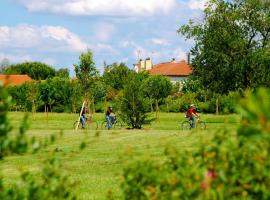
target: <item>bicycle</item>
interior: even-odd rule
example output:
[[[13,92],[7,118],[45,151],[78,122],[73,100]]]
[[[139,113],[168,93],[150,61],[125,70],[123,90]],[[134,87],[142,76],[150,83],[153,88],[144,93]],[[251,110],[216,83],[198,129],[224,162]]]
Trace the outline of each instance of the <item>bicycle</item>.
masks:
[[[192,125],[192,120],[188,119],[185,121],[184,121],[180,124],[180,128],[183,130],[191,130],[193,128]],[[201,118],[197,118],[195,125],[196,130],[197,129],[204,130],[206,129],[206,123],[203,121],[199,119]]]
[[[95,120],[95,122],[91,121],[92,119],[92,117],[88,115],[85,117],[85,129],[90,129],[90,126],[94,127],[94,129],[98,129],[98,124]],[[84,129],[82,128],[82,124],[80,120],[81,119],[74,121],[73,126],[74,129],[76,130],[78,123],[79,123],[78,129]]]
[[[121,128],[125,125],[120,121],[118,120],[116,116],[114,116],[113,119],[112,124],[112,128]],[[101,128],[104,129],[108,129],[108,124],[107,120],[104,120],[101,125]]]

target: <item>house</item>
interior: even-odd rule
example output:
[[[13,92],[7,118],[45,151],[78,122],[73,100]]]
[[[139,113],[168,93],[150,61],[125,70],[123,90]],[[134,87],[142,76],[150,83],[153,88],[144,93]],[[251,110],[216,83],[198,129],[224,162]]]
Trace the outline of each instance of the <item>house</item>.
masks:
[[[135,71],[137,71],[137,72],[145,70],[149,71],[150,75],[163,75],[169,77],[173,83],[180,82],[180,83],[186,80],[192,73],[192,69],[190,65],[184,60],[182,60],[178,62],[174,59],[173,58],[171,62],[158,63],[160,64],[153,65],[151,61],[151,59],[147,59],[144,61],[140,60],[139,63],[134,65]]]
[[[20,85],[26,82],[33,81],[28,75],[10,75],[0,74],[0,83],[5,86],[10,85]]]

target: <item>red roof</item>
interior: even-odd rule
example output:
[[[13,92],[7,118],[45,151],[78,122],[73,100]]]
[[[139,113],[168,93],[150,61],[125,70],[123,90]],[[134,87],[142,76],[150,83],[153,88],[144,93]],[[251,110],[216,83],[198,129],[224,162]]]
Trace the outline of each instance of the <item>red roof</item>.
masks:
[[[4,85],[19,85],[24,83],[28,81],[32,81],[32,79],[27,75],[6,75],[0,74],[0,82]]]
[[[149,71],[151,75],[158,75],[175,76],[187,76],[191,75],[192,71],[191,66],[187,64],[187,62],[183,60],[184,61],[176,62],[172,62],[162,63],[152,66],[154,67],[150,70]]]

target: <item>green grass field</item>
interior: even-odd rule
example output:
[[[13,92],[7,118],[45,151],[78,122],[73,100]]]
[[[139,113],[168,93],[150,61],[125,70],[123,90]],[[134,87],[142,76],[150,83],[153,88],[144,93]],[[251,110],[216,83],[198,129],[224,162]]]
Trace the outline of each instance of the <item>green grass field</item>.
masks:
[[[38,113],[33,116],[29,113],[29,128],[26,135],[40,138],[63,131],[64,135],[53,144],[35,154],[28,154],[17,156],[12,156],[6,157],[0,166],[6,184],[15,182],[21,172],[28,170],[38,173],[43,161],[57,148],[57,153],[61,158],[63,165],[63,171],[69,174],[69,176],[77,182],[76,193],[79,199],[106,199],[107,192],[111,190],[114,196],[121,199],[121,179],[123,154],[128,151],[132,151],[135,159],[139,159],[145,156],[151,156],[151,158],[162,159],[162,153],[167,145],[173,145],[182,150],[187,149],[191,151],[198,146],[201,138],[210,137],[220,129],[224,127],[232,131],[235,131],[239,122],[240,116],[236,115],[202,115],[202,119],[207,123],[207,130],[199,132],[191,131],[181,131],[178,126],[179,122],[184,120],[184,114],[178,113],[161,113],[159,121],[146,126],[141,130],[114,129],[109,131],[107,130],[96,130],[90,126],[89,129],[75,131],[72,125],[79,115],[75,114],[61,114],[49,113],[48,119],[44,113]],[[9,113],[10,124],[14,127],[12,133],[17,132],[25,113]],[[103,114],[95,114],[93,121],[103,122]],[[79,147],[82,141],[85,141],[87,145],[85,149],[80,151]],[[129,159],[127,156],[123,159]]]

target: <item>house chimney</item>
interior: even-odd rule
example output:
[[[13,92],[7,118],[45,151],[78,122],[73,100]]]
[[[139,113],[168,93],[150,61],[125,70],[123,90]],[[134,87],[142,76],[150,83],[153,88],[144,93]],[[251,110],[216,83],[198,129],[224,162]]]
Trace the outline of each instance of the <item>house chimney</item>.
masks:
[[[151,58],[147,58],[145,61],[145,69],[147,70],[151,70],[153,65],[152,64]]]
[[[140,67],[140,70],[143,71],[145,70],[145,60],[144,62],[141,58],[139,63]]]
[[[173,57],[171,62],[173,63],[176,63],[176,59],[174,58]]]
[[[190,64],[190,52],[188,52],[187,55],[187,62],[189,66]]]

